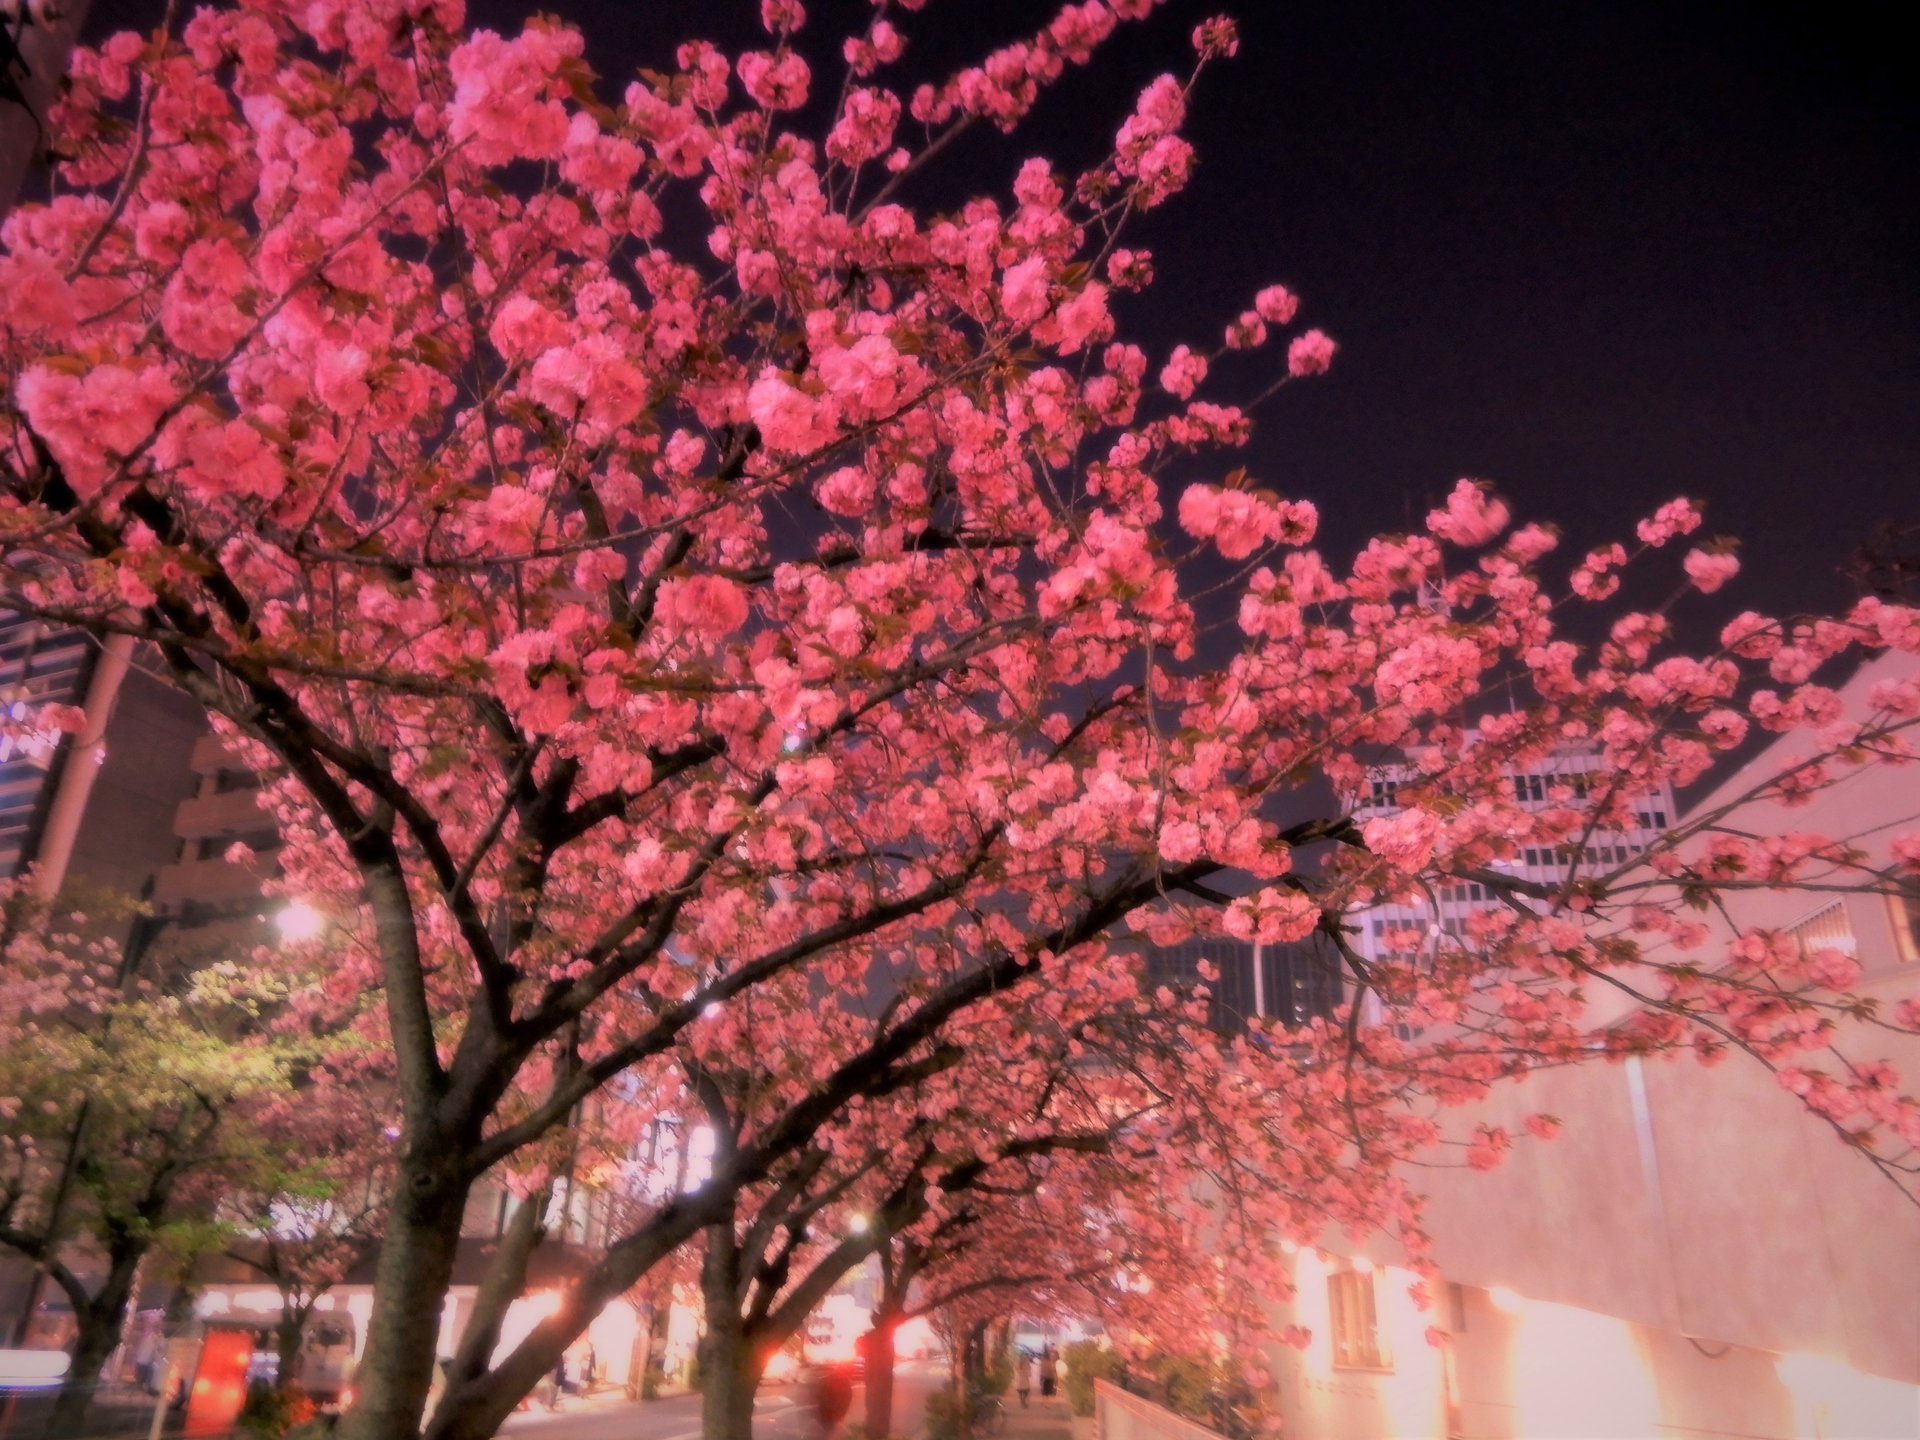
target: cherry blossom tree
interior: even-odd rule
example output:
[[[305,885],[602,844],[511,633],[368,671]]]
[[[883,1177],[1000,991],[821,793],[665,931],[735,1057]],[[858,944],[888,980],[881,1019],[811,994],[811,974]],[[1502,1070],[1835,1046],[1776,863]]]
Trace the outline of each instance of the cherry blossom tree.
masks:
[[[702,1363],[705,1433],[714,1440],[735,1440],[750,1433],[753,1397],[766,1362],[851,1269],[901,1246],[903,1262],[883,1267],[894,1278],[869,1341],[869,1412],[887,1413],[893,1357],[891,1332],[905,1316],[905,1288],[921,1277],[939,1281],[966,1250],[963,1233],[983,1244],[1015,1238],[1017,1227],[990,1218],[1051,1191],[1051,1214],[1082,1246],[1072,1272],[1118,1274],[1136,1251],[1112,1236],[1117,1190],[1130,1190],[1134,1208],[1157,1215],[1156,1231],[1185,1217],[1166,1197],[1200,1186],[1206,1177],[1186,1167],[1193,1147],[1163,1123],[1164,1098],[1116,1073],[1089,1075],[1075,1038],[1109,1031],[1107,1017],[1066,1013],[1026,1038],[1010,1032],[1009,1017],[987,1009],[949,1027],[926,1074],[874,1104],[851,1106],[761,1182],[736,1194],[730,1212],[702,1233],[700,1283],[705,1315]],[[718,1045],[688,1068],[687,1095],[716,1137],[720,1164],[770,1117],[792,1103],[781,1092],[780,1071],[806,1073],[793,1056]],[[1160,1044],[1185,1049],[1178,1020],[1150,1014],[1135,1023],[1162,1032]],[[993,1288],[977,1279],[954,1284],[942,1304]],[[1058,1241],[1028,1250],[1033,1258],[1073,1248]],[[1189,1257],[1204,1253],[1203,1236],[1175,1248]],[[1021,1238],[1035,1239],[1037,1219]]]
[[[228,1257],[255,1270],[281,1294],[281,1312],[275,1335],[278,1359],[277,1386],[287,1396],[298,1399],[297,1362],[306,1328],[320,1301],[356,1267],[377,1251],[390,1188],[391,1148],[385,1132],[395,1114],[380,1086],[341,1082],[323,1062],[304,1066],[305,1082],[266,1093],[247,1108],[252,1141],[246,1165],[237,1166],[214,1211]]]
[[[1030,1319],[1096,1319],[1120,1336],[1164,1336],[1171,1345],[1212,1330],[1233,1305],[1205,1235],[1182,1231],[1183,1206],[1167,1203],[1165,1188],[1196,1181],[1155,1163],[1152,1152],[1124,1156],[1107,1149],[1028,1157],[1024,1173],[972,1187],[926,1221],[893,1237],[878,1250],[881,1290],[863,1346],[868,1359],[865,1398],[866,1434],[883,1439],[891,1432],[896,1332],[910,1320],[943,1316],[949,1334],[1010,1313]],[[1246,1277],[1235,1276],[1232,1287],[1247,1290]]]
[[[1860,649],[1920,649],[1920,617],[1884,600],[1817,622],[1742,616],[1706,656],[1680,652],[1665,609],[1620,614],[1594,651],[1560,636],[1558,615],[1608,606],[1625,565],[1657,566],[1700,517],[1681,501],[1553,579],[1554,533],[1465,481],[1418,534],[1379,537],[1347,565],[1311,550],[1317,514],[1226,463],[1273,389],[1326,371],[1337,352],[1278,284],[1156,363],[1120,333],[1116,307],[1155,278],[1139,222],[1183,188],[1196,156],[1180,133],[1193,85],[1238,43],[1225,20],[1196,30],[1194,65],[1149,84],[1103,160],[1076,176],[1030,158],[1003,194],[929,214],[911,207],[922,173],[975,126],[1014,130],[1045,88],[1152,0],[1078,0],[1035,33],[903,98],[882,78],[909,40],[886,5],[836,51],[805,53],[798,0],[764,0],[765,47],[735,55],[689,40],[674,69],[602,94],[575,31],[541,20],[514,37],[466,30],[459,0],[249,0],[79,54],[61,114],[58,192],[0,229],[0,606],[142,643],[274,782],[289,890],[330,916],[328,973],[297,998],[324,1021],[372,993],[403,1116],[351,1440],[417,1434],[466,1197],[478,1178],[541,1149],[611,1083],[640,1116],[717,1055],[779,1058],[709,1182],[648,1209],[509,1356],[463,1367],[430,1423],[435,1440],[487,1436],[599,1310],[866,1109],[899,1107],[983,1054],[1015,1069],[1062,1045],[1093,1083],[1153,1094],[1146,1116],[1208,1181],[1166,1197],[1244,1275],[1276,1234],[1397,1226],[1419,1265],[1418,1199],[1398,1167],[1439,1138],[1432,1111],[1544,1062],[1733,1045],[1779,1062],[1867,1013],[1842,966],[1760,937],[1729,957],[1691,956],[1683,906],[1725,883],[1892,888],[1920,841],[1824,837],[1753,869],[1701,866],[1678,834],[1609,869],[1528,883],[1496,862],[1624,821],[1636,796],[1696,778],[1753,725],[1813,732],[1822,748],[1778,790],[1904,759],[1920,686],[1891,684],[1873,716],[1840,727],[1819,667]],[[1319,930],[1343,948],[1350,1006],[1342,1023],[1213,1038],[1179,996],[1143,991],[1129,944],[1205,933],[1281,942]],[[1500,897],[1460,947],[1372,963],[1347,943],[1350,912],[1465,875]],[[1851,1069],[1824,1113],[1898,1179],[1920,1122],[1887,1070]],[[1609,785],[1535,810],[1516,802],[1506,775],[1575,740],[1604,757]],[[1371,766],[1391,752],[1414,768],[1398,816],[1353,820]],[[1672,569],[1688,593],[1732,581],[1732,553],[1700,543]],[[824,137],[793,125],[823,65],[839,78]],[[1176,1050],[1117,1020],[1160,1008],[1187,1020]],[[1631,1016],[1583,1023],[1589,989],[1628,986]],[[1338,803],[1305,821],[1276,818],[1329,783]]]

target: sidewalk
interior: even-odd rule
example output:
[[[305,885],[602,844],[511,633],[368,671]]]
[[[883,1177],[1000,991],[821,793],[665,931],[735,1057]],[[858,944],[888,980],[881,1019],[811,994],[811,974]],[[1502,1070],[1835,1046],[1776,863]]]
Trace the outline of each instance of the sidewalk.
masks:
[[[599,1386],[589,1395],[566,1395],[557,1410],[551,1410],[537,1398],[524,1409],[518,1409],[509,1416],[509,1421],[521,1424],[543,1422],[648,1403],[630,1399],[621,1385]]]
[[[1071,1440],[1072,1431],[1070,1410],[1064,1397],[1044,1399],[1034,1393],[1027,1408],[1020,1407],[1017,1392],[1010,1391],[1005,1398],[1006,1425],[1003,1440]]]

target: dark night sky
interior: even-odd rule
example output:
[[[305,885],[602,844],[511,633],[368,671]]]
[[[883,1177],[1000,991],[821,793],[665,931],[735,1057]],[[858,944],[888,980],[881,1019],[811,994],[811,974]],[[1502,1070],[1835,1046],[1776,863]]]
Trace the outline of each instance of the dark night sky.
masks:
[[[1677,492],[1709,501],[1709,532],[1740,535],[1747,572],[1709,608],[1833,608],[1854,593],[1836,572],[1880,520],[1920,520],[1920,110],[1889,12],[1829,5],[1816,12],[1719,3],[1274,5],[1264,0],[1174,0],[1144,24],[1124,25],[1090,70],[1071,71],[1015,137],[976,136],[931,201],[1006,184],[1020,158],[1039,153],[1076,168],[1099,154],[1145,80],[1189,64],[1195,20],[1224,8],[1242,20],[1241,54],[1212,74],[1188,127],[1203,161],[1192,187],[1141,227],[1162,278],[1122,319],[1124,329],[1164,350],[1183,338],[1210,345],[1260,284],[1281,280],[1304,295],[1302,321],[1327,329],[1344,347],[1330,376],[1290,389],[1262,423],[1248,463],[1261,480],[1320,504],[1327,548],[1344,554],[1371,532],[1399,527],[1464,474],[1494,479],[1522,517],[1560,520],[1573,546],[1627,535],[1628,520]],[[536,8],[560,12],[587,32],[589,58],[616,96],[637,65],[670,67],[675,43],[698,34],[732,48],[759,43],[756,0],[469,0],[474,22],[507,29]],[[902,89],[1033,29],[1053,8],[1030,0],[939,0],[900,23],[911,39]],[[817,0],[809,58],[868,10],[864,0]],[[838,59],[816,65],[816,91],[838,88]],[[1236,359],[1220,373],[1253,383],[1252,364]],[[102,0],[98,21],[144,4]]]

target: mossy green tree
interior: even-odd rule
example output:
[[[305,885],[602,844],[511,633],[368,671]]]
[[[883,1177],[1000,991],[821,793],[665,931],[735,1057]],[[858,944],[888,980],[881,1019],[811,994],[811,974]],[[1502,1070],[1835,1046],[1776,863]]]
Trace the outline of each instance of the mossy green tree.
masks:
[[[100,912],[44,905],[11,888],[0,896],[6,917],[0,974],[0,1243],[29,1260],[70,1303],[76,1325],[70,1368],[48,1423],[53,1436],[83,1433],[101,1369],[118,1342],[144,1259],[160,1251],[182,1262],[220,1242],[216,1201],[259,1164],[269,1139],[256,1122],[264,1106],[287,1094],[314,1059],[314,1041],[273,1025],[288,984],[232,957],[182,968],[127,950],[100,935]]]

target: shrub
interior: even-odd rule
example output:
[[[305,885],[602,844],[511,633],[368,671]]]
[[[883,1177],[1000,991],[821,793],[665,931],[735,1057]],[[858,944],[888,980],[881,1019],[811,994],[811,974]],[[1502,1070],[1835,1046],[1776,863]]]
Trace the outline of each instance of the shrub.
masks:
[[[1088,1417],[1094,1413],[1094,1384],[1097,1379],[1115,1380],[1121,1370],[1119,1356],[1111,1348],[1091,1340],[1072,1342],[1063,1348],[1064,1380],[1066,1394],[1073,1416]]]
[[[1004,1396],[1011,1385],[1014,1373],[1015,1356],[1011,1346],[1001,1348],[982,1376],[980,1387],[984,1393],[996,1396]]]
[[[1150,1368],[1164,1389],[1166,1407],[1183,1416],[1205,1422],[1211,1419],[1210,1396],[1218,1381],[1217,1367],[1209,1360],[1200,1356],[1174,1354],[1155,1357]]]
[[[926,1440],[966,1440],[968,1433],[967,1414],[968,1406],[950,1385],[936,1390],[927,1395],[924,1410],[924,1424]]]
[[[239,1431],[253,1440],[279,1440],[291,1430],[315,1417],[315,1407],[310,1398],[298,1390],[286,1389],[256,1381],[248,1389],[244,1404],[236,1423]]]

